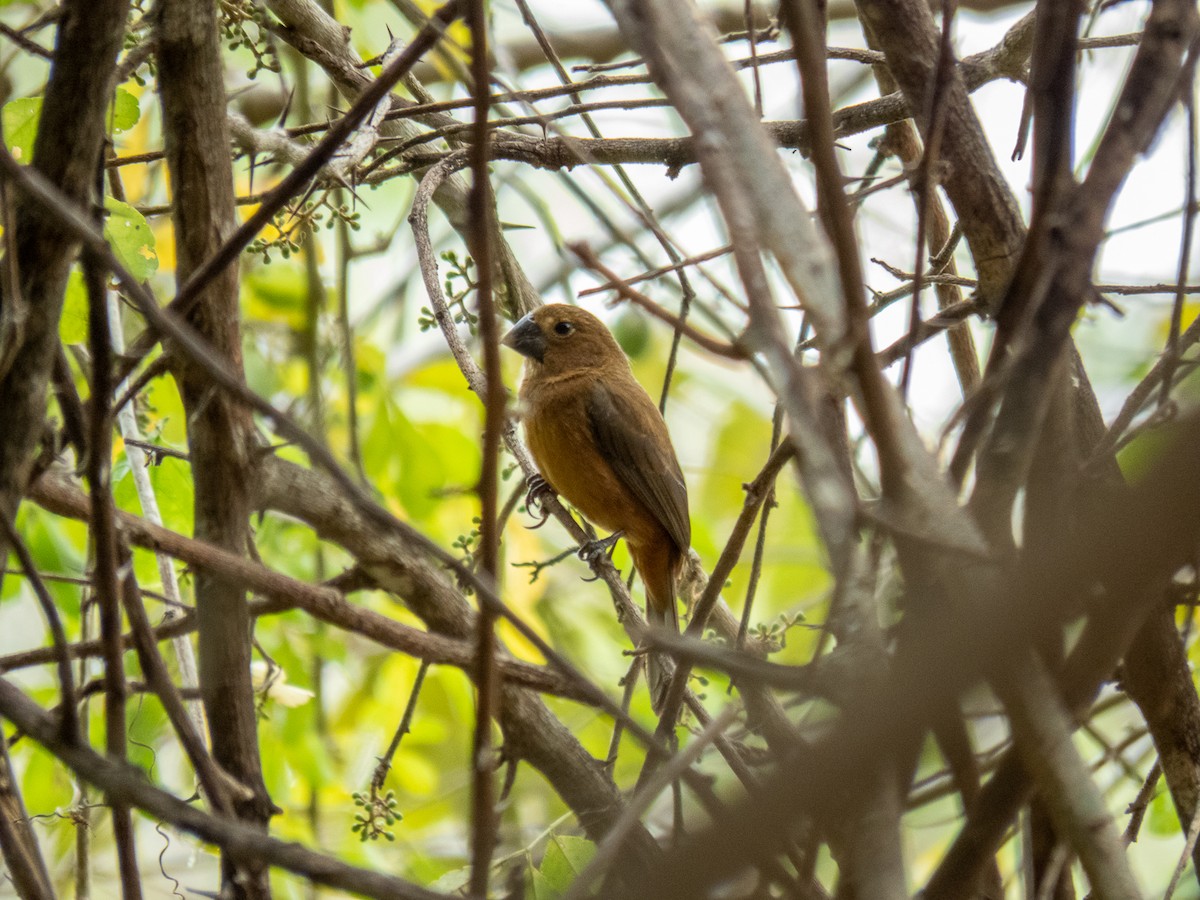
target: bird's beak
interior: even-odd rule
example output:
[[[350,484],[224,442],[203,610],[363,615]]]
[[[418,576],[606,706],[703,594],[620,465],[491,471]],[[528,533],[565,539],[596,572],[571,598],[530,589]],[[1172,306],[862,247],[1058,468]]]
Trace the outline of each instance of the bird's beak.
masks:
[[[539,326],[533,319],[531,314],[527,314],[515,324],[511,330],[503,337],[501,343],[515,350],[525,356],[539,362],[543,362],[546,349],[546,340]]]

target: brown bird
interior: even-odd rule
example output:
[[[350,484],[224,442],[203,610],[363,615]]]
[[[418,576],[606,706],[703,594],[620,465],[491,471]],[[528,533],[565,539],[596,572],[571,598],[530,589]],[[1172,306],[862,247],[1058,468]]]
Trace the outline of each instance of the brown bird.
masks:
[[[580,308],[559,303],[540,307],[517,322],[501,342],[528,358],[520,395],[527,444],[546,483],[596,525],[626,539],[635,567],[646,585],[648,621],[678,628],[675,585],[690,545],[690,525],[686,486],[664,421],[655,403],[634,377],[628,360],[605,324]],[[667,685],[664,672],[652,654],[648,661],[648,678],[654,709],[660,709]]]

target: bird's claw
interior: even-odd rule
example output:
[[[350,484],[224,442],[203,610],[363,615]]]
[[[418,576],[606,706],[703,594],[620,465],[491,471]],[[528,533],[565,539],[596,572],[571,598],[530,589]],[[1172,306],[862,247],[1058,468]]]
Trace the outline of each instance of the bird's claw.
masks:
[[[602,556],[611,557],[617,543],[623,536],[623,531],[617,531],[605,538],[589,541],[581,545],[577,551],[579,558],[593,568],[599,561]]]
[[[550,513],[543,505],[543,498],[554,494],[553,490],[542,476],[535,473],[527,478],[526,484],[528,488],[525,499],[526,510],[532,516],[536,516],[537,520],[535,524],[527,526],[530,530],[535,530],[543,526],[549,518]]]

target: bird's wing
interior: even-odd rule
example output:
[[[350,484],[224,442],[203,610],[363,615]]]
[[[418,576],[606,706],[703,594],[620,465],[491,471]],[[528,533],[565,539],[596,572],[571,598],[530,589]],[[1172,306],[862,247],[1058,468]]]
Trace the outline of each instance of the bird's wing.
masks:
[[[602,381],[596,381],[588,398],[587,411],[598,451],[610,464],[618,479],[656,518],[683,553],[690,547],[690,526],[686,486],[663,420],[654,404],[641,388],[628,392],[614,391]]]

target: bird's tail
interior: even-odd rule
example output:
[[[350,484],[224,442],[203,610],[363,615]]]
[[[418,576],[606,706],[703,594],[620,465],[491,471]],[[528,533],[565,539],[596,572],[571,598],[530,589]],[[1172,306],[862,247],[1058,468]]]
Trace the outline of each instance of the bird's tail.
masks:
[[[646,657],[647,681],[653,710],[658,715],[663,711],[670,682],[670,676],[663,660],[664,655],[658,652],[650,651]],[[675,624],[670,622],[673,617],[660,614],[651,603],[647,609],[647,619],[651,627],[661,627],[668,624]]]
[[[683,559],[673,545],[664,541],[650,544],[628,544],[634,564],[645,585],[647,597],[647,621],[651,628],[667,628],[678,632],[678,618],[676,606],[676,583]],[[669,662],[660,653],[650,652],[647,656],[647,680],[654,712],[661,714],[669,686]]]
[[[652,628],[667,628],[677,632],[679,629],[674,587],[674,573],[670,573],[670,582],[666,584],[657,584],[652,588],[647,584],[649,595],[646,611],[648,624]],[[647,680],[653,710],[660,715],[665,703],[673,669],[668,667],[664,654],[657,652],[649,652],[646,657],[647,673]]]

